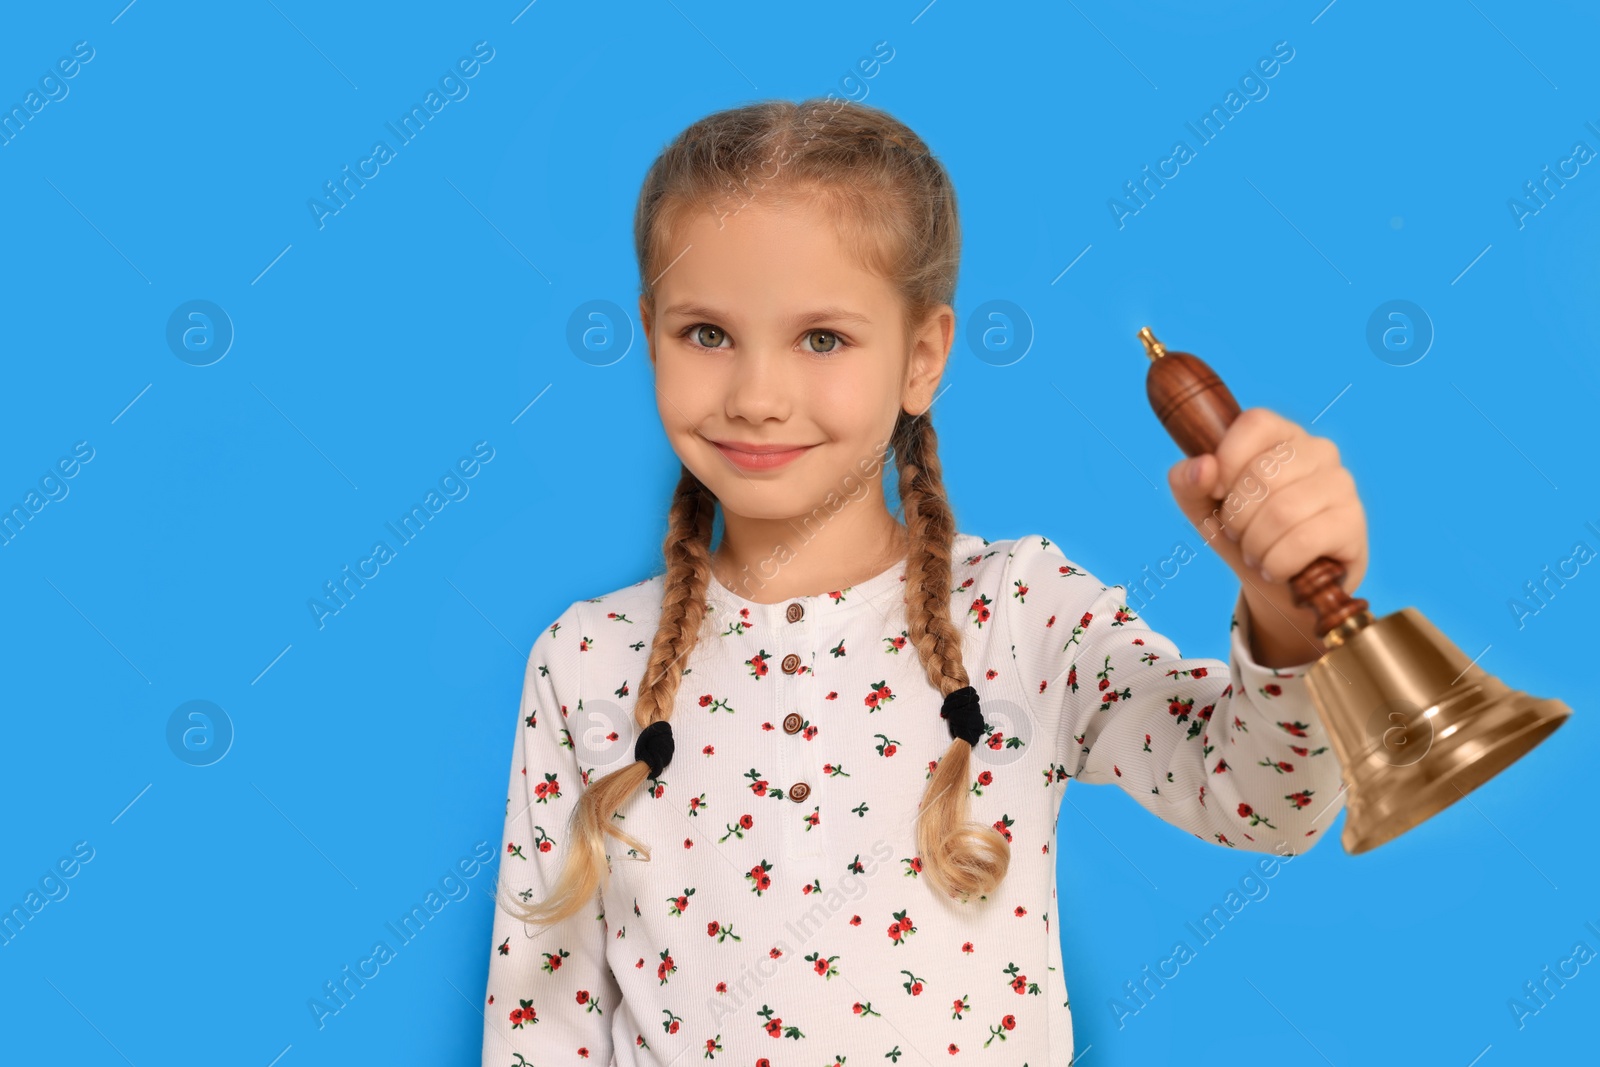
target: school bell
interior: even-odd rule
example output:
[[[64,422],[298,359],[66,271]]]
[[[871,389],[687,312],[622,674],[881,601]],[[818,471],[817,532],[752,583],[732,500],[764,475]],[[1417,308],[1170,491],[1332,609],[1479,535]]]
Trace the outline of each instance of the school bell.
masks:
[[[1289,580],[1297,604],[1317,611],[1316,632],[1326,650],[1305,675],[1309,693],[1333,744],[1346,788],[1346,820],[1341,842],[1347,853],[1362,853],[1386,843],[1435,815],[1501,772],[1555,731],[1572,713],[1565,703],[1514,690],[1480,668],[1412,606],[1375,620],[1365,599],[1351,596],[1340,586],[1346,570],[1337,561],[1321,556]],[[1188,352],[1168,351],[1146,326],[1137,333],[1148,355],[1147,394],[1157,417],[1188,457],[1213,451],[1241,410],[1229,390],[1208,365]]]

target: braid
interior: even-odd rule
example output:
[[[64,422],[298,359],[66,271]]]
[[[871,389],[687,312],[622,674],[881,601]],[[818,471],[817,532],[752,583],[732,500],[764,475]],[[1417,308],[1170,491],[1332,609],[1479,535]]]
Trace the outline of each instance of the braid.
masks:
[[[944,695],[969,683],[960,652],[959,635],[950,619],[948,607],[951,576],[951,547],[955,533],[953,516],[943,491],[942,472],[936,450],[936,435],[927,414],[915,417],[902,414],[897,424],[896,460],[900,475],[901,499],[910,542],[907,567],[906,598],[910,640],[917,648],[930,683]]]
[[[700,627],[707,611],[706,594],[710,579],[710,546],[716,503],[710,491],[687,467],[683,467],[671,506],[668,532],[663,547],[667,565],[663,587],[662,610],[635,709],[635,720],[642,729],[653,721],[669,719],[683,672],[669,669],[686,659],[697,643]]]
[[[912,416],[901,412],[894,431],[894,448],[900,479],[900,493],[909,539],[905,597],[909,636],[934,687],[943,697],[970,684],[961,651],[961,636],[950,618],[951,552],[955,532],[954,519],[944,489],[935,433],[928,413]],[[1009,864],[1009,842],[994,828],[969,821],[967,784],[972,746],[959,736],[953,740],[930,777],[916,817],[915,832],[918,852],[933,883],[952,897],[989,893],[1003,879]]]
[[[667,566],[663,584],[662,612],[634,710],[635,721],[641,728],[670,718],[683,671],[675,669],[694,649],[707,608],[705,597],[710,577],[710,546],[716,502],[709,489],[684,466],[673,498],[663,550]],[[649,779],[651,767],[641,758],[591,781],[579,795],[568,826],[569,847],[564,863],[548,897],[532,907],[501,894],[502,905],[525,923],[549,925],[574,914],[589,902],[597,890],[601,871],[606,869],[604,836],[616,837],[650,859],[649,846],[614,826],[613,819],[618,809]]]

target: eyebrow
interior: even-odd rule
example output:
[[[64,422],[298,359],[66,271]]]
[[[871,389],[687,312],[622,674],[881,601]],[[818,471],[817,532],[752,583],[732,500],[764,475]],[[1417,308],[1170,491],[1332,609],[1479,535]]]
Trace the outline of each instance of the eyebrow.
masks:
[[[840,307],[824,307],[793,315],[789,321],[793,326],[803,322],[822,321],[852,322],[861,325],[871,325],[871,320],[865,315]],[[663,317],[678,315],[717,321],[726,321],[729,316],[718,309],[699,304],[687,303],[678,303],[665,308],[662,313]]]

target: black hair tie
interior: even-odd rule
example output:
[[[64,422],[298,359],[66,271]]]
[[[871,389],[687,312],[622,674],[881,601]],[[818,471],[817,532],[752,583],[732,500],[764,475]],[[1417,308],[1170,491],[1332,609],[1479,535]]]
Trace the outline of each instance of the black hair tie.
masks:
[[[960,738],[975,746],[987,731],[987,725],[981,713],[978,692],[972,685],[957,689],[945,696],[941,714],[947,721],[952,738]]]
[[[649,767],[651,777],[659,777],[662,770],[673,760],[674,744],[670,723],[666,720],[658,720],[649,724],[637,737],[634,750],[636,759],[646,762]]]

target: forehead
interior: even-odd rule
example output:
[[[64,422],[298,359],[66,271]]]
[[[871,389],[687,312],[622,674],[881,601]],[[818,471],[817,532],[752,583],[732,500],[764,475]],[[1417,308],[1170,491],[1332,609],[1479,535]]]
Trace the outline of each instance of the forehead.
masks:
[[[803,199],[785,203],[750,203],[719,218],[720,211],[696,211],[681,218],[671,232],[661,257],[665,265],[655,285],[657,305],[665,313],[676,306],[723,309],[727,314],[753,317],[785,317],[822,306],[854,311],[874,320],[889,318],[898,306],[897,295],[886,279],[868,270],[854,251],[847,246],[833,217],[815,201]]]

